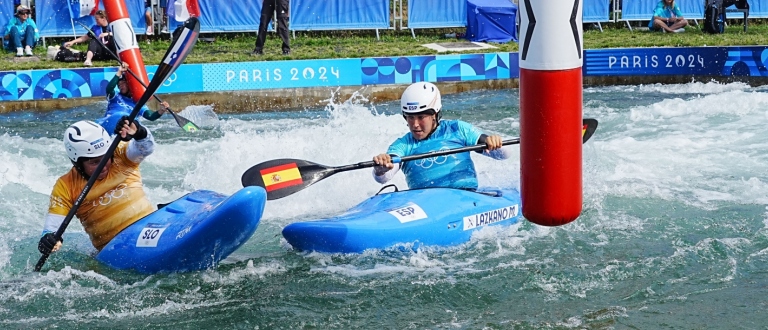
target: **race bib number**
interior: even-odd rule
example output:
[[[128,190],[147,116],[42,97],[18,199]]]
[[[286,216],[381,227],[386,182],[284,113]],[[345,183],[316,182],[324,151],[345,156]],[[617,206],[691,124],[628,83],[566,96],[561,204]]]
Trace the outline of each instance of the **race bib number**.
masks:
[[[166,227],[159,225],[154,224],[150,224],[143,229],[140,233],[136,243],[136,247],[157,247],[158,242],[164,231],[165,231]]]
[[[417,204],[409,203],[404,206],[400,208],[394,209],[388,212],[389,213],[398,219],[401,223],[405,223],[413,221],[427,218],[426,213]]]

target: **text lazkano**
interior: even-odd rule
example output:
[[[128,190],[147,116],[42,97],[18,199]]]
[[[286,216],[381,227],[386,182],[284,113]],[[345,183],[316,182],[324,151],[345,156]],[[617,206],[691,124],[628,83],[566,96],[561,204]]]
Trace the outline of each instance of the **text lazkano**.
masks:
[[[518,205],[516,204],[511,206],[506,207],[481,213],[464,217],[464,230],[470,230],[479,227],[503,221],[518,216]]]

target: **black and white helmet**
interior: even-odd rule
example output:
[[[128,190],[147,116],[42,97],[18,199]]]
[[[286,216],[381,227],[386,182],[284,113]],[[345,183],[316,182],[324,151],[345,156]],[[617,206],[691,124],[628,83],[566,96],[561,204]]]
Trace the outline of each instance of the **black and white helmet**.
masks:
[[[106,153],[112,142],[111,137],[107,131],[101,126],[92,121],[80,121],[73,124],[66,129],[63,140],[66,151],[69,158],[75,164],[79,158],[84,157],[90,158],[102,156]]]

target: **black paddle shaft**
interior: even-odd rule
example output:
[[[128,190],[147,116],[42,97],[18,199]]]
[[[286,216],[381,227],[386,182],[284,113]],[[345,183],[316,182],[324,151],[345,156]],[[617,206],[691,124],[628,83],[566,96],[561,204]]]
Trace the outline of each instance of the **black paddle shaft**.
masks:
[[[487,144],[480,144],[476,145],[445,150],[435,151],[415,155],[400,157],[394,157],[392,162],[396,163],[434,157],[470,151],[478,151],[487,148]],[[353,164],[335,167],[330,167],[325,169],[326,175],[322,175],[325,177],[329,175],[341,172],[358,169],[376,166],[376,164],[372,161],[367,161]],[[590,118],[584,118],[583,123],[584,131],[582,135],[582,142],[585,143],[592,136],[596,129],[598,124],[597,120]],[[520,138],[511,139],[502,141],[503,146],[516,144],[520,144]]]
[[[393,163],[397,163],[421,159],[453,154],[472,151],[477,151],[488,148],[486,144],[479,144],[477,145],[469,146],[451,149],[435,151],[415,155],[400,157],[393,157]],[[358,169],[376,166],[377,164],[372,161],[367,161],[353,164],[335,167],[332,167],[333,171],[331,172],[335,173]],[[503,146],[515,144],[520,144],[520,139],[518,138],[501,141]]]

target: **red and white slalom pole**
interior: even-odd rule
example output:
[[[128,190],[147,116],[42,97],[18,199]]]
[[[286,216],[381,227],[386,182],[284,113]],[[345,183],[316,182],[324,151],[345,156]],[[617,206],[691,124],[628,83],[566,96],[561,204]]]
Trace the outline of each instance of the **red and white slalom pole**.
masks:
[[[583,54],[582,0],[520,0],[518,13],[521,17],[519,54],[520,62],[521,182],[522,212],[525,218],[534,223],[546,226],[557,226],[571,222],[580,215],[582,208],[582,76]]]
[[[130,19],[129,12],[124,0],[104,0],[104,7],[113,33],[118,55],[123,63],[127,63],[132,71],[143,81],[143,85],[131,75],[127,76],[128,86],[132,93],[132,97],[134,101],[138,101],[146,90],[145,85],[149,85],[149,80],[133,27]]]

